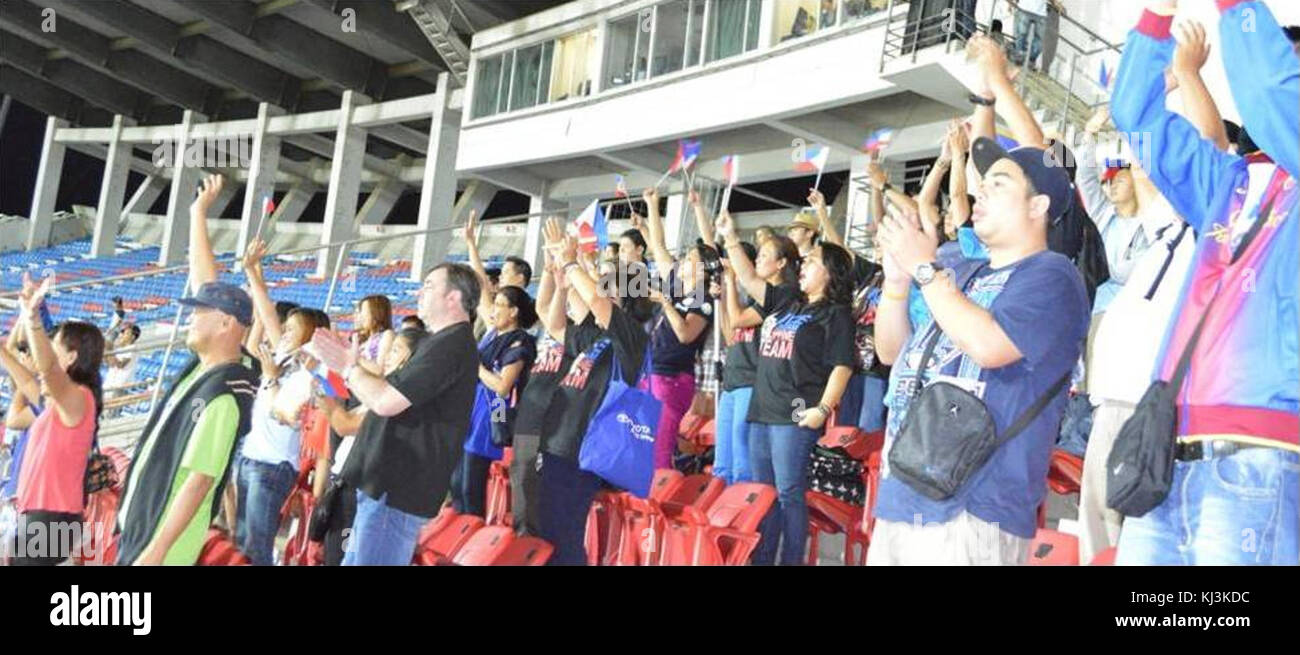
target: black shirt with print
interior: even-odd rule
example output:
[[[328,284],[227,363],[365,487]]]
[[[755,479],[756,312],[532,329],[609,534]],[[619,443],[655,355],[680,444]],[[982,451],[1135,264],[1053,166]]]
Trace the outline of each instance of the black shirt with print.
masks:
[[[726,349],[722,383],[724,392],[754,385],[757,368],[758,352],[758,327],[732,328],[732,344]],[[752,300],[745,306],[762,312]]]
[[[660,310],[654,324],[651,338],[652,342],[652,372],[657,375],[672,376],[694,371],[696,357],[710,337],[714,308],[713,300],[702,291],[698,293],[688,293],[674,299],[674,306],[684,320],[693,314],[705,318],[705,327],[693,341],[683,344],[678,338],[664,312]],[[675,273],[670,277],[669,288],[675,290],[677,277]]]
[[[366,414],[342,473],[345,482],[376,500],[387,494],[386,505],[399,511],[423,517],[434,517],[447,494],[452,471],[460,460],[478,380],[479,355],[469,322],[461,322],[431,334],[420,343],[402,368],[386,377],[387,382],[412,403],[409,408],[392,417],[383,417],[371,411]]]
[[[536,435],[547,434],[554,430],[555,419],[564,411],[564,398],[556,393],[560,379],[568,372],[574,357],[566,351],[564,342],[556,340],[544,334],[538,342],[536,357],[527,382],[520,396],[515,425],[515,434]]]
[[[566,329],[565,350],[573,356],[573,361],[567,372],[560,381],[556,395],[564,404],[564,410],[557,416],[555,429],[543,434],[543,452],[576,461],[591,418],[602,402],[612,376],[612,354],[618,356],[625,382],[631,385],[635,382],[642,365],[648,338],[642,325],[616,305],[612,311],[607,330],[600,328],[591,315],[579,325],[572,325]]]
[[[765,316],[760,335],[759,357],[753,398],[747,415],[750,422],[768,424],[796,424],[795,411],[818,406],[831,372],[837,366],[854,366],[854,327],[850,307],[825,302],[803,303],[798,288],[769,285],[765,289],[765,301],[761,311]]]

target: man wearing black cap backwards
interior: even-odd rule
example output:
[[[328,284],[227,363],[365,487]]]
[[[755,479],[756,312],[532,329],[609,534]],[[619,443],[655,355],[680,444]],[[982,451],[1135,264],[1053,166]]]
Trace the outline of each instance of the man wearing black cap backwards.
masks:
[[[1047,226],[1069,208],[1072,197],[1069,177],[1057,160],[1044,150],[1026,147],[1007,152],[987,137],[973,143],[972,159],[983,177],[972,215],[975,232],[990,252],[988,261],[964,259],[949,271],[937,265],[934,227],[910,215],[891,214],[880,228],[886,278],[876,324],[877,354],[893,367],[885,402],[889,409],[884,467],[868,564],[1023,564],[1036,529],[1036,510],[1044,499],[1050,454],[1065,404],[1065,389],[1086,335],[1089,308],[1087,296],[1077,269],[1067,258],[1047,249]],[[919,363],[936,330],[940,331],[924,373],[924,385],[944,381],[974,394],[987,406],[999,438],[1024,414],[1028,425],[1010,438],[948,498],[935,501],[892,472],[888,460],[913,401]],[[918,282],[934,318],[911,331],[906,304],[910,281]]]
[[[205,222],[207,209],[221,191],[222,177],[212,175],[204,181],[198,197],[192,205],[189,241],[190,283],[195,295],[180,299],[180,303],[194,308],[185,342],[197,357],[155,406],[134,455],[118,513],[120,531],[117,564],[165,564],[192,565],[197,561],[224,485],[235,444],[249,429],[249,414],[258,384],[257,375],[244,364],[241,345],[252,322],[253,308],[249,295],[238,286],[217,281],[217,266],[208,239]]]

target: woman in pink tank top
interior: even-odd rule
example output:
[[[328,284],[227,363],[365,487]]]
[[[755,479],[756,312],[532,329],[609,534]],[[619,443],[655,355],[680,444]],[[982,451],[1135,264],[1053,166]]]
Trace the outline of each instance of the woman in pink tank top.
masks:
[[[102,407],[102,382],[100,374],[105,338],[95,325],[69,320],[48,335],[39,310],[44,297],[52,285],[53,277],[37,288],[25,275],[20,315],[14,329],[26,331],[33,358],[35,378],[8,351],[0,352],[0,361],[18,386],[39,383],[45,409],[29,429],[28,440],[18,486],[17,506],[20,515],[12,565],[55,565],[69,557],[80,544],[68,543],[71,535],[82,533],[66,526],[81,521],[84,504],[84,475]]]

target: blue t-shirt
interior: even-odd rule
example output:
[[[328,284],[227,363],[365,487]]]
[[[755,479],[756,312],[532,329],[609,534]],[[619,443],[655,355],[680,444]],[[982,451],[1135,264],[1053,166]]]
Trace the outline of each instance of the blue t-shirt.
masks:
[[[964,260],[954,270],[959,280],[978,267],[965,295],[990,313],[1023,356],[1021,360],[997,369],[984,370],[954,346],[946,334],[939,339],[926,377],[928,384],[938,380],[954,383],[981,397],[991,412],[999,435],[1065,373],[1073,370],[1088,330],[1089,302],[1077,269],[1066,257],[1046,250],[997,270],[982,260]],[[1036,531],[1036,511],[1046,493],[1046,475],[1067,395],[1062,391],[1026,429],[998,449],[985,466],[974,474],[955,497],[936,503],[890,475],[886,456],[876,515],[889,521],[939,523],[951,520],[964,510],[985,521],[998,524],[1004,532],[1031,539]],[[934,322],[926,321],[913,335],[892,368],[885,404],[889,409],[885,450],[887,455],[904,420],[917,366]]]
[[[678,296],[676,293],[678,285],[675,269],[669,276],[668,288],[674,295],[674,307],[684,319],[693,313],[706,319],[706,326],[693,341],[685,344],[681,342],[661,309],[656,317],[651,334],[652,352],[652,372],[657,375],[672,376],[694,372],[696,357],[710,337],[713,314],[713,301],[703,290]]]
[[[939,247],[936,254],[937,262],[945,268],[955,268],[965,259],[987,260],[989,256],[985,247],[976,235],[972,227],[959,227],[956,241],[948,241]],[[911,286],[908,302],[908,313],[910,322],[913,329],[931,320],[930,312],[918,285],[914,281]]]

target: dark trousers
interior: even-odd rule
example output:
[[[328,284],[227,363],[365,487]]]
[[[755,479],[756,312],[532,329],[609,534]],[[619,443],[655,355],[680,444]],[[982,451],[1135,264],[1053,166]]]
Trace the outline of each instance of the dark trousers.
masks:
[[[326,566],[340,566],[343,559],[346,541],[350,535],[356,512],[356,494],[354,489],[344,483],[336,492],[334,514],[331,515],[329,525],[324,542]]]
[[[81,534],[81,514],[33,510],[19,514],[10,566],[56,566],[77,552],[86,536]]]
[[[601,487],[601,478],[578,468],[577,461],[544,453],[541,475],[541,519],[542,537],[553,545],[554,553],[548,564],[580,566],[587,564],[587,554],[585,550],[585,533],[587,517],[594,497]]]
[[[517,534],[521,536],[537,536],[541,534],[539,505],[541,478],[538,465],[538,458],[540,446],[540,437],[536,435],[527,435],[517,434],[514,438],[512,463],[510,467],[511,499],[511,508],[513,525]]]
[[[463,452],[459,466],[454,471],[450,482],[453,508],[457,513],[486,517],[486,486],[492,460],[469,452]]]

